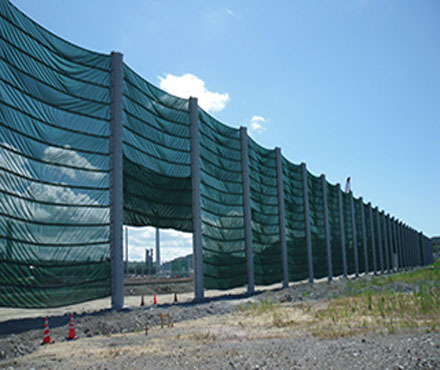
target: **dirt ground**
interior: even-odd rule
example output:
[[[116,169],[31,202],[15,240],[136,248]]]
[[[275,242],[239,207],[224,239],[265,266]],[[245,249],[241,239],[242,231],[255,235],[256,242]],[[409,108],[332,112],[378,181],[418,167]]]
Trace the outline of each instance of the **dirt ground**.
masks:
[[[440,336],[438,332],[417,328],[393,333],[381,332],[362,332],[333,338],[317,335],[316,321],[312,323],[313,310],[326,305],[329,299],[343,295],[349,287],[349,279],[337,279],[330,283],[323,281],[314,284],[302,283],[293,285],[289,288],[264,290],[251,297],[244,296],[239,290],[219,298],[213,297],[200,304],[191,303],[191,293],[179,293],[179,304],[172,303],[173,294],[158,295],[159,305],[152,305],[150,295],[144,307],[138,307],[140,296],[126,297],[134,300],[132,306],[119,312],[107,310],[77,312],[74,323],[78,340],[67,341],[69,316],[59,311],[48,319],[54,344],[40,346],[43,335],[43,317],[29,317],[20,321],[8,320],[0,322],[0,368],[14,368],[112,369],[129,368],[173,369],[190,368],[234,369],[287,368],[292,369],[315,368],[337,369],[346,368],[370,369],[375,368],[403,369],[410,368],[440,368]],[[160,326],[160,314],[169,314],[173,327]],[[409,284],[399,284],[398,289],[409,292],[414,288]],[[26,326],[37,325],[34,329],[27,330]],[[144,331],[148,326],[148,336]]]

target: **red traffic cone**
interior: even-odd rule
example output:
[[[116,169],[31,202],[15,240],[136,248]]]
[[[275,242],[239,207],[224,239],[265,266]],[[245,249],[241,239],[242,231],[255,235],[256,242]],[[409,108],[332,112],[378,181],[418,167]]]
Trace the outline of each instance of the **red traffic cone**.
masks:
[[[144,296],[142,294],[140,306],[144,306],[145,304],[144,300]]]
[[[75,334],[74,321],[74,317],[73,312],[71,315],[69,327],[69,333],[67,338],[66,339],[70,340],[77,339],[76,335]]]
[[[156,293],[154,293],[153,300],[153,304],[157,304],[157,300]]]
[[[174,296],[174,303],[177,303],[178,301],[177,293],[175,291]]]
[[[46,316],[44,323],[44,335],[42,345],[46,344],[50,344],[53,343],[50,336],[50,331],[48,323],[48,319]]]

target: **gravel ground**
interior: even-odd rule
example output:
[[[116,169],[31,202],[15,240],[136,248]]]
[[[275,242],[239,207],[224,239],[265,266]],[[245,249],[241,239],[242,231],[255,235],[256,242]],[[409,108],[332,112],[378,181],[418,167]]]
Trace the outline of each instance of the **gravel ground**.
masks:
[[[388,335],[370,333],[365,335],[321,340],[293,327],[279,329],[269,328],[242,327],[237,321],[237,306],[254,301],[271,300],[285,305],[305,301],[318,304],[326,299],[341,296],[351,289],[346,279],[338,279],[330,283],[323,281],[314,284],[300,283],[287,289],[266,291],[252,297],[238,296],[226,296],[200,304],[181,303],[130,308],[119,312],[107,310],[91,313],[82,313],[75,317],[75,327],[78,340],[71,342],[64,339],[68,332],[68,315],[49,317],[52,338],[56,343],[52,345],[41,346],[44,318],[27,319],[39,329],[20,331],[20,326],[26,327],[29,322],[13,321],[0,323],[0,368],[39,368],[43,367],[72,369],[93,368],[119,369],[123,367],[132,368],[165,368],[169,369],[192,368],[234,368],[247,369],[270,368],[387,368],[391,369],[422,368],[440,368],[440,333],[427,333],[420,329],[411,332]],[[160,329],[159,319],[161,313],[170,315],[175,327]],[[416,289],[411,284],[395,283],[393,289],[406,292]],[[149,327],[148,337],[144,332],[145,325]],[[371,279],[365,276],[360,279]]]

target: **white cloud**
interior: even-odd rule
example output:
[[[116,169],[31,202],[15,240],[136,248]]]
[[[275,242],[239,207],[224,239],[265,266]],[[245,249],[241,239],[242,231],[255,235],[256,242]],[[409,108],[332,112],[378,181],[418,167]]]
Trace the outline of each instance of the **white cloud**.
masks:
[[[267,122],[267,118],[266,120],[264,117],[256,115],[255,115],[251,118],[250,122],[249,129],[251,133],[256,133],[261,134],[266,128],[262,125]]]
[[[64,148],[54,147],[49,147],[44,150],[42,160],[49,162],[53,162],[66,165],[93,170],[100,170],[94,166],[85,158],[73,150],[71,150],[70,146],[66,145]],[[63,167],[59,167],[60,171],[71,178],[71,179],[75,179],[78,175],[82,176],[86,176],[90,178],[96,179],[100,179],[104,177],[105,173],[100,172],[96,172],[82,171],[78,174],[78,170],[70,168]]]
[[[190,96],[198,98],[198,102],[201,107],[207,111],[213,113],[223,110],[230,99],[229,93],[221,93],[209,91],[206,87],[203,80],[192,74],[187,73],[180,76],[176,76],[171,74],[166,74],[165,77],[159,77],[161,88],[169,93],[185,99],[189,98]]]

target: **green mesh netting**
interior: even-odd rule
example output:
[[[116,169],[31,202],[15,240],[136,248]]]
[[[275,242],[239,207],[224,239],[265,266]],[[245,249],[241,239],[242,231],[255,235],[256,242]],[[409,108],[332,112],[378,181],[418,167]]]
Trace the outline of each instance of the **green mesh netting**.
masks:
[[[308,270],[307,251],[305,227],[305,215],[303,195],[303,182],[301,166],[293,164],[283,157],[282,161],[285,209],[286,240],[288,256],[289,281],[298,281],[308,278]]]
[[[382,234],[381,229],[379,233],[379,228],[378,224],[380,221],[380,217],[377,208],[373,210],[373,221],[375,238],[376,260],[377,271],[384,271],[383,245]]]
[[[205,288],[226,289],[244,285],[247,281],[243,211],[243,195],[240,134],[238,129],[228,127],[216,120],[199,108],[200,154],[202,226],[202,241],[204,282]]]
[[[332,262],[333,276],[338,276],[343,275],[343,258],[342,251],[340,226],[339,209],[339,204],[338,197],[339,187],[331,184],[327,183],[327,199],[329,218],[330,235],[331,247],[331,256]]]
[[[321,278],[328,275],[328,269],[327,252],[325,232],[324,203],[322,184],[322,180],[309,172],[307,177],[310,220],[312,247],[313,265],[314,278]]]
[[[373,247],[373,243],[371,230],[370,213],[370,204],[363,204],[365,217],[366,239],[367,237],[367,250],[368,262],[369,272],[374,272],[374,267],[375,261],[374,263]]]
[[[255,283],[261,285],[271,284],[282,280],[281,246],[280,241],[278,200],[276,165],[276,155],[274,150],[265,149],[250,138],[248,140],[250,190],[252,221],[252,226],[254,257],[254,267]]]
[[[361,210],[363,206],[362,200],[354,198],[354,207],[355,221],[357,237],[358,264],[359,269],[359,273],[362,273],[366,271],[365,258],[364,245],[364,241],[363,236],[364,226],[362,222],[362,215]]]
[[[345,242],[346,249],[347,269],[347,274],[353,274],[355,271],[355,263],[354,242],[352,224],[352,216],[350,199],[352,194],[342,192],[342,196],[343,214],[344,220]]]
[[[123,109],[123,160],[124,190],[124,224],[135,226],[153,226],[163,228],[172,228],[183,231],[192,231],[191,165],[190,158],[190,131],[188,109],[188,101],[168,94],[148,83],[124,64]]]
[[[110,295],[109,214],[109,131],[110,109],[110,57],[81,49],[53,35],[29,19],[8,2],[4,0],[0,2],[0,183],[0,305],[12,307],[53,307],[71,304]]]

